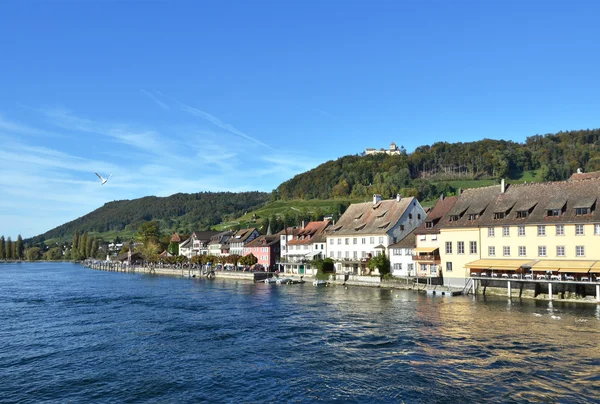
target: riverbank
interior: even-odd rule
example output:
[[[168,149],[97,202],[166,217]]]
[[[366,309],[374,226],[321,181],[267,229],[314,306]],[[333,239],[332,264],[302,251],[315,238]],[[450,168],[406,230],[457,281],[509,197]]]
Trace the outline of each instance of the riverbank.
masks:
[[[599,304],[598,296],[588,295],[583,297],[567,290],[558,290],[552,295],[539,292],[526,287],[514,288],[510,290],[499,285],[489,286],[478,283],[475,288],[468,286],[464,288],[455,288],[439,285],[430,285],[423,282],[424,278],[393,278],[383,279],[379,277],[371,276],[337,275],[332,274],[327,282],[333,286],[353,286],[415,291],[435,295],[451,296],[462,295],[483,295],[505,296],[511,299],[525,299],[537,301],[552,301]],[[210,277],[216,279],[223,279],[240,280],[250,282],[259,282],[271,277],[286,277],[311,283],[317,278],[313,276],[294,274],[266,272],[251,272],[212,270],[208,273],[206,269],[190,267],[176,267],[127,265],[123,263],[100,261],[88,261],[80,263],[90,269],[121,272],[132,272],[144,274],[192,278]]]

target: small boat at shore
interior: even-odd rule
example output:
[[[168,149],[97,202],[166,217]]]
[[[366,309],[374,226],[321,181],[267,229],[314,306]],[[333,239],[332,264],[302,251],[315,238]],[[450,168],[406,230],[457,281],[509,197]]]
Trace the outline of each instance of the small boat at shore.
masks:
[[[314,282],[313,280],[313,285],[316,286],[327,286],[328,284],[328,282],[324,280],[315,280]]]
[[[278,282],[277,281],[277,279],[273,278],[267,278],[262,281],[266,284],[270,284]]]

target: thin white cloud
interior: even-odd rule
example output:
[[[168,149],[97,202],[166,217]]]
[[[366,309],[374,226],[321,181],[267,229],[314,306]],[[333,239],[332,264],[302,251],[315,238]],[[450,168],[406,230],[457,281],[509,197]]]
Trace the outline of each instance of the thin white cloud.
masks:
[[[168,105],[160,100],[155,96],[151,93],[147,91],[142,89],[141,92],[141,93],[145,95],[151,99],[164,110],[169,110],[170,108]]]
[[[325,115],[335,118],[339,118],[330,113],[322,110],[320,109],[314,108],[312,108],[316,111],[324,115]]]
[[[272,151],[276,151],[274,148],[263,142],[235,128],[233,125],[225,123],[219,119],[219,118],[199,109],[192,107],[181,102],[171,97],[158,92],[156,93],[168,99],[179,105],[181,110],[188,113],[201,118],[208,121],[214,125],[243,138],[250,141],[262,146]]]

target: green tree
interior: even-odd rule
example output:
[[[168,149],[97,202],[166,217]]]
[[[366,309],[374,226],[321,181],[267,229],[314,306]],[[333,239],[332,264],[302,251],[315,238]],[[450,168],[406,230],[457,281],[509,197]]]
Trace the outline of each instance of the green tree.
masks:
[[[0,260],[2,260],[6,258],[6,254],[5,239],[3,235],[0,238]]]
[[[79,232],[76,230],[73,236],[71,249],[74,250],[79,250]],[[77,258],[73,258],[74,260]],[[72,255],[74,255],[73,253]]]
[[[79,249],[80,257],[83,259],[87,258],[87,253],[88,235],[87,231],[85,231],[79,242]]]
[[[93,238],[89,236],[86,245],[86,249],[85,258],[88,258],[92,256],[92,250]]]
[[[140,252],[143,258],[148,262],[155,263],[159,261],[159,255],[161,251],[160,245],[156,242],[148,241],[138,248],[138,252]]]
[[[38,247],[32,247],[25,250],[25,258],[29,261],[36,261],[41,259],[42,255],[41,249]]]
[[[239,263],[239,264],[244,265],[251,266],[257,263],[258,261],[257,257],[255,256],[251,253],[240,258]]]
[[[9,260],[13,259],[13,244],[10,236],[9,236],[6,241],[5,247],[6,251],[6,259]]]
[[[390,262],[385,254],[380,254],[382,255],[377,255],[369,260],[368,267],[372,270],[377,268],[382,277],[390,272]]]
[[[16,248],[16,258],[20,260],[25,258],[24,253],[24,249],[23,240],[20,234],[19,233],[18,237],[15,248]]]
[[[90,257],[98,258],[97,257],[98,251],[98,240],[95,238],[93,238],[91,246]]]
[[[62,253],[62,249],[59,247],[53,247],[48,250],[44,255],[44,259],[47,260],[53,261],[60,260],[63,258]]]
[[[161,236],[160,232],[159,223],[158,221],[151,221],[143,223],[139,226],[136,235],[136,239],[144,244],[148,242],[152,242],[158,245]]]
[[[169,244],[167,248],[167,252],[172,255],[174,256],[178,256],[179,254],[179,244],[176,242],[169,242]]]

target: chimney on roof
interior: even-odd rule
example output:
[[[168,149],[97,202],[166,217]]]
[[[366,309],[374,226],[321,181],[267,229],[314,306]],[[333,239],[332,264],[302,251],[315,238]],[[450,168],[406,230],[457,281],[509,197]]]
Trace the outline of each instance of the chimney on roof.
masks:
[[[440,196],[440,201],[443,201],[445,199],[445,195],[443,192]]]
[[[458,195],[462,195],[463,191],[462,188],[459,188],[458,191]]]
[[[500,193],[505,193],[506,188],[505,183],[505,179],[503,178],[502,177],[501,182]]]
[[[577,174],[582,174],[583,172],[584,171],[580,168],[577,169]]]
[[[401,194],[398,193],[396,196],[396,200],[397,202],[401,201],[402,197]]]
[[[373,197],[373,205],[375,205],[382,200],[382,196],[379,194],[374,194]]]
[[[305,222],[306,221],[302,220],[302,229],[306,228],[305,227]]]

